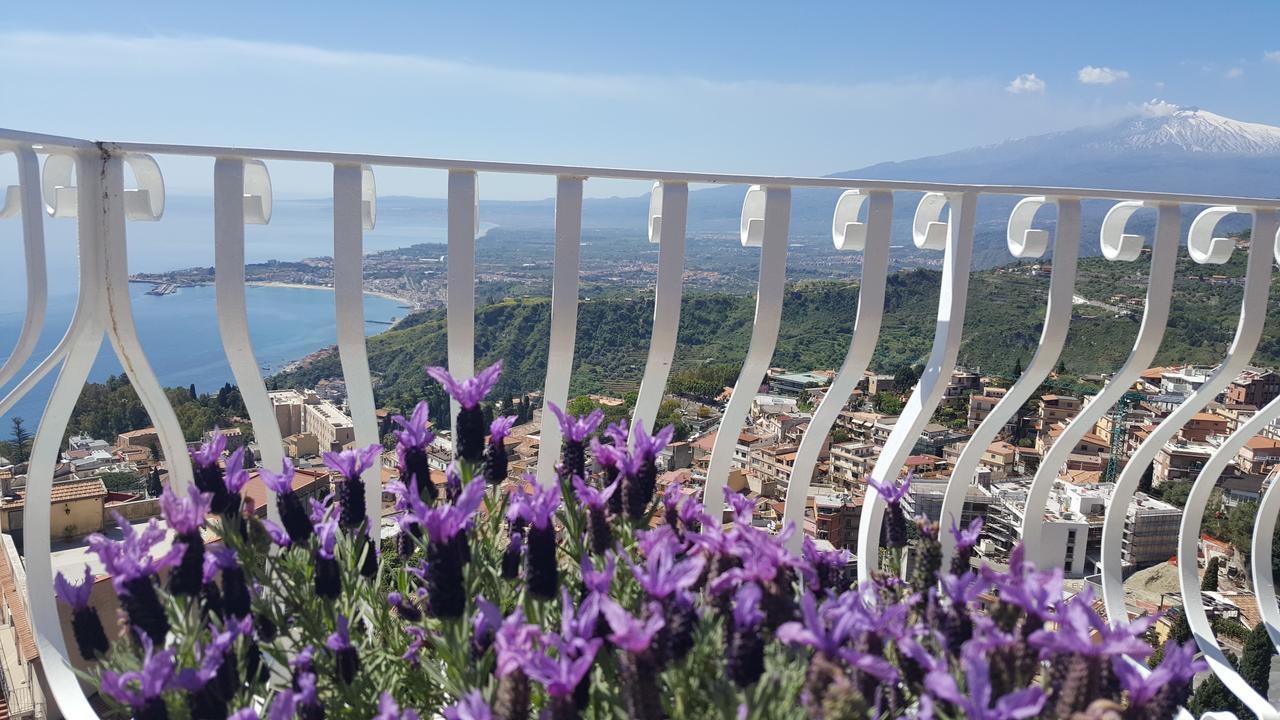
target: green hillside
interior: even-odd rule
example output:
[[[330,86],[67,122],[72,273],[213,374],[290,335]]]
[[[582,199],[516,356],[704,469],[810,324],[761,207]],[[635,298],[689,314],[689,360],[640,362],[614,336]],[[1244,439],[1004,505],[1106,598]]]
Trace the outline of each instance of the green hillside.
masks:
[[[960,362],[988,373],[1010,373],[1019,361],[1024,367],[1035,350],[1041,330],[1048,280],[1014,267],[973,273]],[[638,386],[646,357],[653,307],[649,297],[607,297],[580,304],[572,393],[607,391],[620,394]],[[1243,270],[1243,252],[1228,264],[1207,269],[1184,259],[1180,264],[1170,327],[1157,358],[1158,364],[1219,362],[1234,332],[1242,289],[1238,283],[1208,280],[1209,273],[1239,278]],[[853,283],[811,282],[790,286],[784,300],[782,331],[772,364],[797,369],[836,367],[844,357],[852,330],[859,288]],[[509,300],[477,309],[476,340],[479,362],[503,358],[509,367],[498,395],[514,395],[540,388],[545,377],[550,304],[546,298]],[[369,355],[380,403],[397,407],[430,391],[421,371],[424,365],[446,363],[446,336],[443,310],[412,315],[400,327],[369,339]],[[684,298],[676,360],[677,371],[700,366],[740,363],[745,355],[755,306],[751,295],[691,294]],[[887,372],[924,359],[930,350],[937,311],[939,273],[916,269],[891,275],[888,285],[884,323],[871,369]],[[1076,306],[1063,359],[1070,374],[1114,371],[1129,353],[1142,314],[1139,306],[1128,318],[1090,305]],[[1113,263],[1094,257],[1083,261],[1076,292],[1092,300],[1120,303],[1145,293],[1147,262]],[[341,375],[337,356],[331,355],[273,380],[278,386],[309,386],[321,378]],[[1279,316],[1274,291],[1269,319],[1255,363],[1280,365],[1280,331],[1270,319]]]

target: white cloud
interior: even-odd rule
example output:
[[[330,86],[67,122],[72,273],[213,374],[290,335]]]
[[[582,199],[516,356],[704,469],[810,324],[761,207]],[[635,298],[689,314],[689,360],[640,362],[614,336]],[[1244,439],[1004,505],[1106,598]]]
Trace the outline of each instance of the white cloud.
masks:
[[[1036,103],[1008,92],[998,79],[952,75],[891,76],[871,82],[783,82],[755,79],[714,79],[679,73],[534,70],[407,53],[338,51],[312,46],[200,36],[138,36],[0,31],[0,67],[5,68],[5,90],[27,101],[2,105],[0,125],[79,137],[262,147],[320,148],[396,154],[532,162],[773,174],[822,174],[881,162],[931,155],[1017,137],[1112,121],[1133,113],[1133,106],[1056,95]],[[331,179],[307,165],[271,164],[277,196],[332,191]],[[379,189],[388,194],[440,195],[444,175],[379,168]],[[543,177],[494,174],[482,181],[484,197],[545,197],[554,187]],[[194,161],[180,168],[176,158],[165,165],[167,184],[185,192],[208,192],[209,169]],[[683,127],[676,134],[656,130],[652,120],[655,107],[673,108]],[[121,87],[141,93],[163,91],[163,100],[120,103]],[[596,196],[630,192],[593,179],[586,190]],[[83,113],[83,107],[112,107],[112,113]],[[724,122],[747,113],[753,122]],[[1031,86],[1043,89],[1043,81],[1032,75]]]
[[[1115,69],[1105,67],[1085,66],[1078,71],[1078,76],[1079,82],[1086,84],[1109,85],[1129,78],[1129,72],[1125,70]]]
[[[1006,86],[1006,91],[1013,94],[1035,93],[1042,94],[1046,91],[1046,83],[1034,73],[1020,74]]]
[[[1142,109],[1143,114],[1152,117],[1159,117],[1171,115],[1180,109],[1178,105],[1159,99],[1153,99],[1143,104]]]
[[[1269,62],[1280,64],[1280,50],[1276,50],[1274,51],[1267,51],[1263,53],[1263,60]]]
[[[1236,79],[1244,76],[1245,72],[1243,68],[1237,67],[1233,67],[1225,72],[1224,77],[1227,79]]]

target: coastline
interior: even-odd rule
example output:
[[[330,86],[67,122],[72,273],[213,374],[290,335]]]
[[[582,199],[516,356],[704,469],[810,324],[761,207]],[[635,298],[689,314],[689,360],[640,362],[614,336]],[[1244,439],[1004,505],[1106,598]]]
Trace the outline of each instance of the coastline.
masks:
[[[283,282],[277,281],[246,281],[246,286],[300,289],[334,291],[333,286]],[[414,301],[395,294],[375,290],[363,289],[363,294],[375,296],[397,302],[407,307],[410,313],[418,309]],[[154,287],[167,283],[148,280],[131,278],[127,281],[131,283],[146,284]],[[176,288],[210,286],[214,283],[197,283],[185,285],[177,285]]]
[[[328,285],[316,285],[300,283],[292,283],[276,281],[246,281],[246,286],[322,290],[333,292],[334,288]],[[416,310],[416,306],[413,301],[403,297],[389,293],[374,290],[364,289],[363,294],[371,295],[398,302],[410,308],[410,312]]]

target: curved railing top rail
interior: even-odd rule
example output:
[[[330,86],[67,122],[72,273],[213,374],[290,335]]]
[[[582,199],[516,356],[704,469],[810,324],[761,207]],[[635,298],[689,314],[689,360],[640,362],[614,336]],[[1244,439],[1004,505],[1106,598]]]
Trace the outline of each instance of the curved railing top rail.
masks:
[[[30,133],[0,128],[0,146],[16,142],[41,144],[52,147],[79,149],[97,146],[117,152],[248,159],[321,162],[344,165],[373,165],[393,167],[562,176],[722,185],[769,185],[839,189],[891,190],[948,193],[971,191],[983,194],[1184,203],[1200,205],[1228,205],[1280,209],[1280,199],[1240,197],[1125,190],[1043,186],[993,185],[884,180],[833,177],[778,176],[631,169],[585,166],[467,160],[410,156],[243,147],[102,141],[94,142],[79,139]]]

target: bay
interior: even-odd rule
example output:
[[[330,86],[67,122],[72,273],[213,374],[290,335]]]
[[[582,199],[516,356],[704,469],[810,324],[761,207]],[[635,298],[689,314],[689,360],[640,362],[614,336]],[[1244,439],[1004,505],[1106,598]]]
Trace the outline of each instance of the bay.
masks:
[[[129,288],[142,345],[159,380],[165,387],[196,385],[198,392],[214,391],[224,383],[234,381],[220,343],[212,286],[179,289],[176,294],[161,297],[145,295],[150,286],[134,283]],[[266,374],[337,341],[332,290],[278,287],[250,287],[247,292],[249,326],[256,356]],[[165,213],[159,222],[129,222],[126,230],[129,272],[155,272],[213,264],[212,197],[169,196]],[[278,199],[270,225],[246,227],[245,254],[248,263],[333,255],[332,209],[327,201]],[[70,322],[77,296],[78,264],[75,220],[42,217],[46,243],[49,302],[44,332],[30,361],[1,394],[6,393],[56,346]],[[0,221],[0,251],[6,261],[0,263],[0,357],[8,357],[20,333],[25,309],[26,270],[23,262],[21,221]],[[444,240],[443,218],[420,212],[413,203],[398,203],[393,199],[380,208],[376,229],[364,233],[363,249],[367,253]],[[33,430],[43,412],[56,370],[0,419],[0,437],[8,437],[11,417],[22,417]],[[365,295],[366,322],[366,334],[379,333],[408,312],[396,299]],[[123,371],[108,342],[104,342],[89,379],[97,382]]]
[[[175,294],[164,296],[145,295],[150,285],[132,283],[130,293],[141,344],[161,384],[167,387],[195,385],[198,392],[214,392],[226,382],[235,382],[223,350],[217,324],[213,286],[182,288]],[[283,287],[249,287],[246,292],[249,327],[256,358],[266,376],[289,362],[336,343],[336,323],[332,290]],[[33,357],[17,378],[23,377],[53,349],[69,325],[74,308],[75,295],[51,296],[45,329]],[[36,427],[52,387],[56,369],[0,420],[0,436],[8,436],[11,417],[22,417],[30,429]],[[366,334],[372,335],[390,328],[388,324],[408,313],[398,301],[380,296],[365,295]],[[123,370],[109,343],[105,339],[90,375],[90,381],[100,381]],[[0,313],[0,348],[12,349],[22,328],[23,309],[13,311]],[[7,393],[16,380],[0,391]]]

